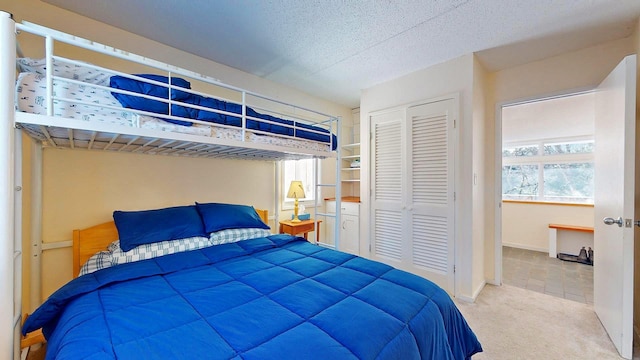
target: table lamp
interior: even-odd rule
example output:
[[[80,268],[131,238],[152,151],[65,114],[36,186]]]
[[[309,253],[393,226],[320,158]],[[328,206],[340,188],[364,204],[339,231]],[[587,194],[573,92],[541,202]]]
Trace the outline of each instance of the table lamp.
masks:
[[[296,223],[301,221],[298,217],[298,199],[306,197],[303,186],[301,181],[293,180],[291,183],[287,194],[287,198],[295,198],[294,205],[294,217],[292,222]]]

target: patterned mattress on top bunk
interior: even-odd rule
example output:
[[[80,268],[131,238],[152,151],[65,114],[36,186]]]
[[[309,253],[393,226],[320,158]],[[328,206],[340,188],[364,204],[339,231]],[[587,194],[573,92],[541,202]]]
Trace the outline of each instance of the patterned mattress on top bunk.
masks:
[[[180,77],[168,77],[154,74],[114,75],[109,71],[89,64],[85,66],[67,62],[56,56],[54,63],[52,86],[53,117],[126,127],[154,130],[222,139],[283,146],[288,148],[327,152],[337,149],[337,137],[324,126],[317,126],[306,121],[294,120],[259,112],[247,105],[244,139],[242,125],[242,104],[225,101],[190,90],[190,83]],[[47,115],[47,85],[45,59],[18,58],[18,67],[22,72],[18,75],[16,85],[16,109],[21,112],[43,115]],[[67,128],[52,128],[50,135],[55,138],[57,145],[67,145]],[[22,124],[23,128],[32,136],[44,141],[48,141],[38,124]]]

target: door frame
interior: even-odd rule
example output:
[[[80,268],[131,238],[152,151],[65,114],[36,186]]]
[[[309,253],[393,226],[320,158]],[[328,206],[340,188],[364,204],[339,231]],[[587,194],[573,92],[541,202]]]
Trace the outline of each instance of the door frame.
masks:
[[[502,110],[504,107],[547,100],[586,93],[595,91],[595,87],[580,87],[578,88],[560,91],[517,99],[500,101],[495,104],[495,125],[494,162],[495,166],[494,171],[494,244],[494,279],[487,279],[487,283],[494,285],[502,285],[502,280],[503,276],[502,271],[502,183]]]

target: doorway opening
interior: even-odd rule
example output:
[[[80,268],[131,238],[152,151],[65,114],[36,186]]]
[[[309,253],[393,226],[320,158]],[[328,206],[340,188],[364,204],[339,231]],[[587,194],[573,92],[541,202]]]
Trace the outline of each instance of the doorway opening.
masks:
[[[587,304],[593,304],[593,266],[588,262],[598,256],[593,244],[593,232],[571,230],[575,228],[592,229],[594,220],[593,196],[594,186],[594,92],[583,92],[501,106],[501,195],[502,283]],[[554,228],[550,231],[550,224],[563,225],[560,229]],[[556,254],[565,254],[561,258],[580,261],[562,261]],[[594,257],[589,257],[589,247]]]

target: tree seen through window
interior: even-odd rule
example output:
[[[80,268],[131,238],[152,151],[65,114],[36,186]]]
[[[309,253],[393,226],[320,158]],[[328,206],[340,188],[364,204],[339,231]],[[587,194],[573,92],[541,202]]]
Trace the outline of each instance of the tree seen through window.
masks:
[[[593,187],[594,179],[593,158],[594,144],[593,140],[541,143],[535,145],[527,145],[504,147],[503,152],[502,185],[503,199],[532,200],[543,201],[583,203],[593,203]]]

